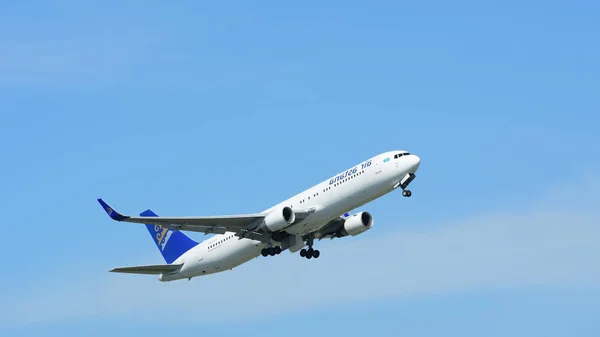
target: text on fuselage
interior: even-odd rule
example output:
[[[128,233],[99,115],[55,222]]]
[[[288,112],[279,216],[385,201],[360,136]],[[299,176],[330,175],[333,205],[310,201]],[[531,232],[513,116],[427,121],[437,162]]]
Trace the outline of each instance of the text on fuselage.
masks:
[[[338,175],[330,180],[329,183],[330,185],[335,183],[346,178],[347,177],[352,175],[358,172],[358,167],[360,166],[362,170],[371,165],[371,160],[369,160],[365,162],[351,169],[350,169],[343,173]]]

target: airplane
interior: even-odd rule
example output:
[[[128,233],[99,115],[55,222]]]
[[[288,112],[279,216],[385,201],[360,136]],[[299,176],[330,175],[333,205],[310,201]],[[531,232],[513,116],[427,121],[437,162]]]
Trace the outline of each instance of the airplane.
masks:
[[[259,256],[275,256],[286,250],[308,259],[320,257],[320,251],[314,248],[315,240],[330,239],[359,235],[372,228],[374,223],[372,215],[365,210],[349,216],[349,212],[399,188],[405,198],[413,194],[407,189],[420,165],[420,157],[403,150],[382,153],[364,161],[306,190],[259,213],[218,216],[161,217],[149,209],[134,217],[121,214],[100,198],[99,202],[109,216],[115,221],[145,224],[167,264],[115,268],[109,272],[158,275],[158,280],[164,282],[185,279],[231,270]],[[215,235],[200,243],[185,235],[182,231],[200,232]]]

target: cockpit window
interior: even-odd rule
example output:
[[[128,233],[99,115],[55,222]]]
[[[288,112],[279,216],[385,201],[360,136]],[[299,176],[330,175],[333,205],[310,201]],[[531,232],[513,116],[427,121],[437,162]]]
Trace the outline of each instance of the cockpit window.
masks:
[[[410,153],[406,152],[405,153],[401,153],[394,155],[394,159],[395,159],[399,158],[403,156],[410,155]]]

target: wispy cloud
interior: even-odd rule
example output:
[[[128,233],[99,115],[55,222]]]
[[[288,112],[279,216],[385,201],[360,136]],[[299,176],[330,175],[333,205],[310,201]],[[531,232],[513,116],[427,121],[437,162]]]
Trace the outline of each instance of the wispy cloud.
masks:
[[[519,288],[600,288],[600,269],[596,264],[600,259],[599,228],[600,213],[595,208],[584,212],[561,206],[560,202],[519,214],[509,212],[481,215],[468,219],[450,219],[444,224],[423,224],[422,230],[401,230],[382,237],[377,235],[378,227],[365,236],[319,243],[322,253],[321,259],[308,261],[286,253],[274,258],[259,258],[233,271],[185,281],[160,283],[153,277],[109,274],[103,271],[80,272],[78,277],[68,274],[60,275],[58,281],[45,283],[42,279],[36,286],[21,290],[22,297],[3,302],[0,312],[4,322],[21,323],[64,320],[93,316],[112,316],[136,320],[153,320],[157,317],[173,321],[210,322],[261,318],[262,312],[256,308],[277,307],[277,312],[269,311],[269,317],[317,306],[325,306],[342,302],[387,297],[430,296],[440,293]],[[594,193],[586,186],[580,186],[579,199],[589,200]]]

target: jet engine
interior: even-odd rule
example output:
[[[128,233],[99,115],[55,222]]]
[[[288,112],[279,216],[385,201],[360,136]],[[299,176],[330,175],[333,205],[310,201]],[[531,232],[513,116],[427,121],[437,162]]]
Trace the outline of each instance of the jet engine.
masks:
[[[343,228],[340,231],[338,235],[340,237],[349,236],[347,235],[355,236],[364,232],[371,228],[372,228],[374,222],[372,217],[369,213],[365,211],[353,215],[345,220]]]
[[[264,230],[271,232],[276,232],[281,230],[291,225],[295,220],[295,214],[293,210],[288,205],[283,207],[275,210],[266,215],[263,221],[259,227]]]

